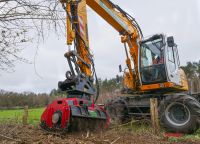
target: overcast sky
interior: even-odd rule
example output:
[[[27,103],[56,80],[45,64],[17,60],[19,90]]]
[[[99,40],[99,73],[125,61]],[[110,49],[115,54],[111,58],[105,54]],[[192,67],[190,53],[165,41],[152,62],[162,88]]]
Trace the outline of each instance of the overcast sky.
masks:
[[[200,60],[200,0],[126,0],[111,0],[122,7],[121,8],[131,14],[138,22],[143,32],[144,36],[148,36],[157,33],[164,33],[168,35],[173,35],[175,40],[178,45],[181,64],[183,65],[188,61],[195,61]],[[59,80],[64,80],[65,73],[68,69],[66,60],[63,55],[67,51],[67,47],[65,44],[65,37],[60,36],[59,38],[53,34],[48,37],[45,43],[40,45],[39,48],[35,63],[37,72],[41,76],[39,77],[36,73],[33,64],[17,63],[14,73],[10,73],[0,72],[0,89],[11,91],[24,92],[22,91],[45,92],[50,92],[53,88],[57,88],[57,84]],[[94,53],[96,69],[99,78],[110,78],[114,77],[118,74],[118,65],[120,64],[124,65],[125,54],[123,46],[120,42],[120,38],[117,32],[101,18],[90,9],[88,9],[90,47]],[[22,55],[33,62],[36,48],[29,45],[23,52]]]

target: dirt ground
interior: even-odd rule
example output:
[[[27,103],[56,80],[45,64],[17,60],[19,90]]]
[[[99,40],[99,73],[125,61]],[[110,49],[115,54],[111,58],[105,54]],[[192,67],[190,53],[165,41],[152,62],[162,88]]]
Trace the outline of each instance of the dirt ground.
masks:
[[[56,133],[49,133],[44,131],[39,127],[30,126],[12,125],[0,125],[0,143],[5,144],[10,144],[8,143],[15,144],[33,144],[31,143],[38,144],[91,144],[171,144],[175,143],[182,144],[198,144],[199,142],[191,140],[175,141],[173,142],[162,136],[155,136],[151,131],[147,131],[135,132],[132,129],[114,128],[98,132],[92,132],[72,133],[68,133],[64,135],[54,134]]]

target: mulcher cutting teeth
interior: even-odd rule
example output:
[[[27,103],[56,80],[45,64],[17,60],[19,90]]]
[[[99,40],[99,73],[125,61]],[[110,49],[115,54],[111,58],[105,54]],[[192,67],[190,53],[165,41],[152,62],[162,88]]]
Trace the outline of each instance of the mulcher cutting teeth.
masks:
[[[62,99],[53,101],[52,103],[47,106],[41,117],[41,126],[44,130],[56,132],[62,132],[60,133],[71,131],[76,131],[95,130],[104,129],[108,127],[110,121],[109,117],[106,112],[102,107],[96,105],[90,101],[82,99],[76,98],[64,98]]]

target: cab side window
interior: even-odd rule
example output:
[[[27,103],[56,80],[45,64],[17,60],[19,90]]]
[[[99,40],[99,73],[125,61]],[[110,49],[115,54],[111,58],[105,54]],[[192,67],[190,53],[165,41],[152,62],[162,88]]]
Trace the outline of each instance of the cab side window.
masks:
[[[180,61],[178,52],[178,48],[176,46],[175,49],[175,53],[176,63],[179,68],[180,65]]]
[[[170,71],[173,72],[176,70],[175,57],[174,51],[173,47],[168,47],[168,58],[170,67]]]

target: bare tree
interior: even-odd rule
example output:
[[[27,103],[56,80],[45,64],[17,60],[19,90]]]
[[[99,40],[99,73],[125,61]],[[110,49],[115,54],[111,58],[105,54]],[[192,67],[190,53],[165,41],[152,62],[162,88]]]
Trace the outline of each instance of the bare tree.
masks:
[[[44,39],[46,32],[53,29],[57,31],[63,30],[63,24],[62,19],[64,19],[64,11],[59,4],[59,1],[55,0],[0,0],[0,70],[8,71],[14,67],[16,61],[21,61],[25,62],[26,60],[18,55],[24,47],[24,44],[28,42],[39,43],[41,39]],[[36,42],[33,38],[37,38]]]

